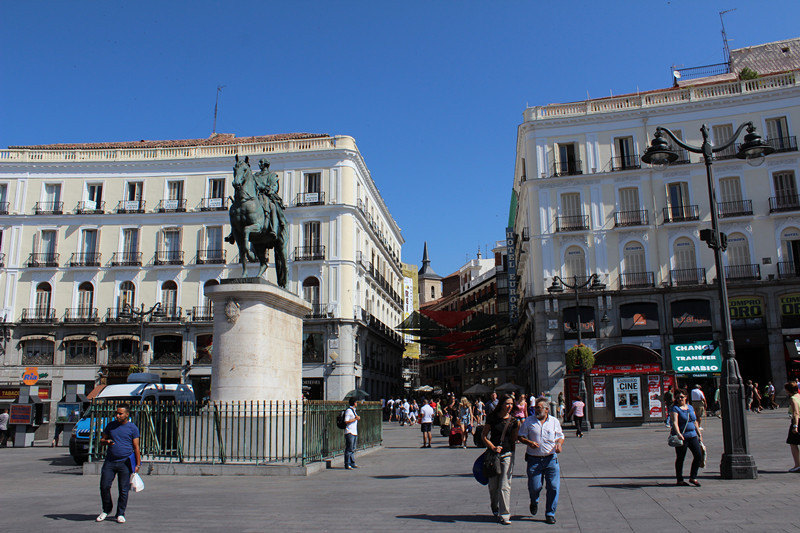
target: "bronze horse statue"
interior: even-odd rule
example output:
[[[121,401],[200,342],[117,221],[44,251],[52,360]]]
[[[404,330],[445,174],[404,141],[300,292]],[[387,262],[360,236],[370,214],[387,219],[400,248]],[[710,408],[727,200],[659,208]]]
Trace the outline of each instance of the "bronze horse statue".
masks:
[[[224,239],[229,243],[237,245],[242,266],[242,276],[247,278],[247,261],[260,262],[258,277],[262,276],[269,266],[269,249],[274,247],[277,279],[280,286],[285,288],[287,284],[287,263],[288,225],[283,214],[283,205],[278,195],[278,185],[277,174],[267,172],[269,163],[262,160],[261,165],[262,171],[254,176],[246,156],[243,162],[236,156],[233,181],[234,195],[229,214],[231,225],[231,233]]]

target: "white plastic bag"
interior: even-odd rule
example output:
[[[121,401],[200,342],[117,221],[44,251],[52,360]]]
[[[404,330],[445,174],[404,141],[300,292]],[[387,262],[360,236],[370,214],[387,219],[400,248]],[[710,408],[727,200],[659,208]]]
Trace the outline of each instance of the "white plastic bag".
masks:
[[[144,484],[141,478],[138,473],[134,473],[131,477],[131,488],[136,492],[140,492],[144,490]]]

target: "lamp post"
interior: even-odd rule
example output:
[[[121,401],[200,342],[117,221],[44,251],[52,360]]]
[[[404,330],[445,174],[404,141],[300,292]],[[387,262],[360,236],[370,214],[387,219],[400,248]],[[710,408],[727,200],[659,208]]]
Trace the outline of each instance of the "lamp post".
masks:
[[[144,303],[142,303],[140,309],[138,310],[126,303],[123,305],[123,310],[137,317],[138,317],[140,326],[139,353],[139,359],[138,364],[143,365],[144,323],[145,318],[151,315],[159,310],[161,306],[161,302],[158,302],[147,311],[144,310]]]
[[[582,345],[582,324],[580,316],[579,295],[579,290],[589,287],[589,290],[604,290],[606,286],[600,280],[598,274],[592,274],[583,283],[579,282],[577,275],[573,276],[573,282],[569,283],[559,276],[554,276],[552,284],[547,290],[552,294],[557,294],[562,293],[565,287],[574,290],[575,302],[577,328],[577,343]],[[589,406],[586,384],[585,374],[586,370],[581,359],[580,366],[579,391],[579,397],[587,404],[587,414],[588,416]],[[589,431],[590,424],[587,416],[582,421],[582,431]]]
[[[735,355],[726,284],[723,268],[722,252],[727,248],[727,236],[719,231],[716,196],[711,169],[714,154],[730,148],[745,128],[747,132],[736,156],[754,167],[761,164],[765,156],[773,152],[774,148],[765,143],[757,133],[752,121],[740,125],[732,137],[718,146],[711,146],[708,125],[703,124],[700,130],[703,141],[699,147],[689,145],[680,140],[667,128],[657,127],[651,145],[642,157],[642,161],[661,169],[680,157],[662,137],[665,133],[680,147],[693,153],[702,154],[705,163],[712,230],[701,230],[701,238],[714,252],[715,265],[720,305],[720,314],[722,322],[721,347],[724,360],[721,371],[721,399],[723,438],[724,448],[720,468],[722,479],[753,479],[757,477],[757,470],[753,456],[749,452],[749,447],[744,402],[744,388]]]

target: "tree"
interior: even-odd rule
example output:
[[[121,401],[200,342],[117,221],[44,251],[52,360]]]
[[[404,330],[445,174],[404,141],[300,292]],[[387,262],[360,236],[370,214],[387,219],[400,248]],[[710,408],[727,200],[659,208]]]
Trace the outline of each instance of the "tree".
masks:
[[[755,79],[759,77],[758,73],[752,69],[748,67],[744,67],[739,74],[739,80],[750,80]]]
[[[577,344],[571,348],[566,352],[565,359],[568,372],[584,370],[590,370],[594,365],[595,359],[594,354],[590,348],[583,344]]]

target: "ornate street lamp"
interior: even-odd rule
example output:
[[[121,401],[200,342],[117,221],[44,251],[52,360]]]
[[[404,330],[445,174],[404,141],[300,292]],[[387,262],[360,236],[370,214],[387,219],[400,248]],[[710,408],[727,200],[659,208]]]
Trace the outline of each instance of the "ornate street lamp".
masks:
[[[740,125],[732,137],[718,146],[712,146],[709,137],[709,127],[704,123],[700,129],[703,141],[699,147],[689,145],[680,140],[667,128],[657,127],[651,145],[642,156],[642,161],[658,168],[664,168],[679,157],[662,137],[666,134],[680,147],[694,153],[702,154],[706,168],[708,193],[711,216],[711,230],[701,230],[701,237],[714,252],[715,264],[720,304],[720,314],[722,322],[721,347],[724,360],[721,371],[720,398],[721,402],[724,449],[720,466],[721,476],[725,479],[753,479],[757,477],[757,470],[754,459],[749,450],[744,402],[744,388],[735,355],[726,284],[723,268],[722,252],[726,249],[727,237],[719,231],[716,196],[711,167],[714,153],[720,152],[732,146],[745,127],[747,132],[736,156],[754,167],[763,162],[765,156],[774,152],[774,148],[765,143],[757,133],[752,121]]]
[[[588,287],[589,291],[603,291],[607,286],[601,282],[597,274],[593,274],[581,284],[577,275],[573,277],[572,283],[567,282],[559,276],[554,276],[551,286],[547,290],[552,294],[559,294],[563,292],[565,287],[573,290],[575,297],[576,320],[577,324],[577,344],[582,344],[582,325],[580,316],[579,297],[579,291]],[[586,404],[587,410],[582,422],[582,431],[589,431],[590,425],[588,418],[589,405],[586,386],[585,373],[588,369],[584,368],[583,361],[581,360],[580,368],[579,389],[579,395]]]
[[[141,305],[140,310],[135,309],[130,305],[126,303],[123,306],[123,311],[139,318],[140,329],[139,350],[139,359],[138,364],[143,365],[144,358],[143,354],[144,334],[144,328],[145,318],[158,311],[161,307],[161,302],[158,302],[147,311],[144,310],[145,306],[143,302]]]

